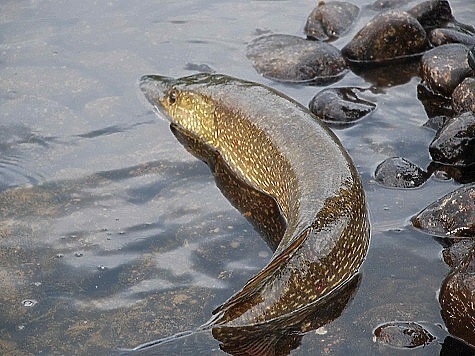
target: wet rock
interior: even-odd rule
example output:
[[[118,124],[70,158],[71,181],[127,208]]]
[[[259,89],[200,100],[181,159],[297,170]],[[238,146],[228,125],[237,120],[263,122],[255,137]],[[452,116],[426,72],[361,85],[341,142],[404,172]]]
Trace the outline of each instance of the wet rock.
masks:
[[[462,186],[462,187],[444,196],[428,206],[414,217],[411,220],[413,226],[427,233],[437,236],[445,237],[449,236],[454,237],[471,237],[475,236],[475,184]]]
[[[276,34],[255,39],[247,46],[247,56],[251,61],[257,72],[268,78],[280,81],[295,82],[324,81],[341,77],[347,71],[347,66],[339,50],[335,47],[327,43],[314,41],[308,41],[298,37],[288,35]]]
[[[424,28],[431,28],[444,25],[445,24],[453,19],[452,11],[449,2],[446,0],[428,0],[420,3],[416,5],[407,12],[415,17]]]
[[[466,45],[475,45],[475,37],[471,35],[458,31],[454,29],[446,28],[437,28],[430,31],[429,36],[429,41],[435,46],[439,46],[450,43],[460,43]]]
[[[379,164],[375,171],[375,180],[386,187],[397,188],[414,188],[423,184],[428,178],[428,174],[415,164],[403,158],[397,157],[393,157],[385,160]]]
[[[427,169],[429,175],[433,175],[436,179],[447,180],[452,179],[457,182],[461,184],[466,184],[475,182],[475,165],[463,166],[459,166],[447,165],[434,162],[431,162]]]
[[[475,77],[468,77],[461,82],[455,89],[452,94],[452,106],[457,115],[468,111],[475,112]]]
[[[467,166],[475,163],[475,112],[466,112],[449,120],[443,128],[437,132],[436,136],[429,146],[429,151],[433,160],[440,163],[452,165]]]
[[[427,84],[430,89],[445,96],[449,97],[457,85],[462,82],[464,78],[470,75],[472,71],[467,62],[467,57],[468,51],[467,47],[461,44],[448,44],[440,46],[428,51],[422,56],[421,65],[422,78]]]
[[[467,56],[467,60],[470,67],[474,72],[475,70],[475,46],[473,46],[469,51]]]
[[[440,290],[439,301],[442,309],[441,314],[449,332],[453,335],[462,339],[475,347],[475,248],[472,248],[456,268],[455,267],[443,282]]]
[[[350,28],[356,19],[359,13],[359,7],[351,3],[338,1],[332,1],[328,2],[320,1],[307,18],[307,21],[304,28],[304,32],[310,37],[318,40],[325,41],[338,38]]]
[[[435,116],[431,117],[425,122],[423,126],[437,131],[441,129],[446,123],[450,118],[450,117],[442,115],[438,115],[440,116]]]
[[[443,257],[445,263],[451,267],[454,268],[459,265],[466,256],[475,246],[475,240],[469,239],[463,239],[444,249],[442,253]]]
[[[390,345],[391,346],[401,348],[413,348],[427,345],[436,339],[430,332],[424,329],[424,327],[414,322],[396,322],[390,322],[379,326],[374,330],[374,334],[378,342]]]
[[[363,27],[347,45],[342,49],[342,53],[349,61],[366,62],[384,62],[389,60],[398,59],[420,54],[426,50],[428,46],[425,30],[415,18],[402,10],[388,10],[375,17]]]
[[[383,10],[396,8],[401,7],[405,5],[411,1],[409,0],[377,0],[368,7],[374,10]]]
[[[372,113],[376,108],[376,104],[358,97],[358,92],[364,91],[363,89],[347,87],[345,88],[330,88],[322,90],[313,97],[309,104],[309,109],[318,117],[326,123],[339,125],[352,123]]]
[[[417,97],[423,105],[428,117],[431,118],[437,116],[441,116],[452,117],[455,115],[450,98],[447,97],[434,92],[429,88],[425,82],[421,82],[417,87]]]

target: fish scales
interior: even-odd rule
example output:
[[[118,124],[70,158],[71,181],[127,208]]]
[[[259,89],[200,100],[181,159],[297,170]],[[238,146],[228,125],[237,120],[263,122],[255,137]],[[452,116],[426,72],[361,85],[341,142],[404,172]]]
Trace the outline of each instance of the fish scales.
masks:
[[[265,86],[218,74],[199,74],[177,79],[159,76],[143,76],[139,86],[155,108],[181,130],[199,140],[220,158],[233,174],[252,188],[267,194],[276,200],[286,224],[285,232],[272,239],[279,242],[269,263],[238,292],[216,310],[208,325],[242,326],[262,323],[291,313],[325,296],[356,274],[366,255],[369,242],[369,225],[364,194],[360,179],[350,158],[336,136],[304,107],[291,99]],[[189,147],[187,148],[198,157],[203,156]]]

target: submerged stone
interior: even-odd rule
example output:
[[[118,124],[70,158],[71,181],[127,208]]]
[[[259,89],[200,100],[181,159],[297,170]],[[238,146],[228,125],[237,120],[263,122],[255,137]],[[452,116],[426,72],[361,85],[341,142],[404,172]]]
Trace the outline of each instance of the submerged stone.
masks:
[[[372,113],[376,108],[376,104],[358,97],[358,92],[365,89],[346,87],[344,88],[330,88],[324,89],[315,95],[309,103],[309,109],[324,122],[332,124],[347,124],[352,123]]]
[[[433,160],[445,164],[463,166],[467,166],[475,163],[475,112],[466,112],[449,120],[443,128],[439,130],[429,147],[429,151]]]
[[[359,13],[359,7],[349,2],[333,1],[328,2],[320,1],[307,18],[307,21],[304,28],[304,32],[311,38],[324,41],[338,38],[350,28],[356,19]]]
[[[280,81],[295,82],[306,82],[338,78],[346,72],[347,66],[339,50],[335,47],[327,43],[314,41],[309,41],[295,36],[279,34],[275,34],[254,39],[247,47],[247,56],[251,61],[257,72],[268,78]]]
[[[411,219],[413,226],[425,232],[436,236],[447,237],[475,237],[475,184],[469,184],[449,193],[431,204]]]
[[[422,78],[427,84],[430,89],[445,96],[449,97],[457,85],[462,82],[464,78],[470,75],[472,71],[468,64],[467,59],[468,51],[467,47],[461,44],[447,44],[432,49],[428,51],[422,56],[421,63],[421,74]]]
[[[453,268],[459,265],[466,256],[470,251],[471,249],[475,247],[475,240],[469,239],[463,239],[449,246],[443,250],[442,255],[445,263],[449,266]]]
[[[468,111],[475,112],[475,77],[468,77],[461,82],[455,89],[452,94],[452,106],[457,115]]]
[[[347,45],[342,49],[342,53],[349,61],[364,62],[382,62],[422,54],[428,47],[428,43],[425,30],[415,18],[406,12],[399,10],[388,10],[375,17],[363,27]]]
[[[379,183],[387,187],[396,188],[414,188],[420,186],[428,179],[429,175],[418,166],[411,162],[401,157],[393,157],[385,160],[379,164],[375,171],[375,180]]]
[[[471,35],[449,28],[437,28],[430,31],[429,36],[429,41],[435,46],[439,46],[450,43],[460,43],[466,45],[475,45],[475,36]]]
[[[396,321],[383,324],[377,327],[374,332],[377,341],[381,343],[387,344],[393,347],[404,348],[409,348],[422,347],[427,345],[436,339],[433,335],[422,326],[414,322],[403,322]]]
[[[407,12],[415,17],[424,28],[431,28],[444,25],[453,19],[452,11],[449,2],[446,0],[429,0],[420,3],[416,5]]]

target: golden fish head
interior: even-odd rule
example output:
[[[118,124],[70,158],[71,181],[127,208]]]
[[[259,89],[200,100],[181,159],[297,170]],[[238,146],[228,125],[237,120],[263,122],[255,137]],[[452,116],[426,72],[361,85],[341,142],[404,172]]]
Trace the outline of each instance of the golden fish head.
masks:
[[[177,79],[158,75],[146,75],[140,78],[139,87],[147,99],[153,106],[155,111],[159,117],[164,117],[174,124],[179,126],[193,134],[201,138],[206,142],[212,144],[216,138],[215,115],[215,105],[212,99],[208,96],[199,92],[198,88],[206,85],[207,74],[200,74]]]

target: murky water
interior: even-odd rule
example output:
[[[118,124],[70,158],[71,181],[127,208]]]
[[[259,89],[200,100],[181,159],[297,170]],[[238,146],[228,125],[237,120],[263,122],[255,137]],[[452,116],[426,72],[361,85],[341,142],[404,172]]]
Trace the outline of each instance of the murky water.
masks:
[[[263,32],[301,35],[306,17],[314,6],[314,1],[107,1],[3,1],[0,9],[0,354],[77,354],[109,353],[199,326],[209,318],[213,309],[236,291],[270,259],[271,252],[244,218],[221,196],[206,165],[189,155],[170,133],[167,122],[157,121],[137,90],[137,78],[144,74],[185,75],[207,66],[219,72],[270,85],[306,105],[320,87],[283,85],[258,76],[245,57],[245,44]],[[382,322],[397,320],[419,321],[439,338],[424,349],[409,350],[421,354],[437,354],[446,335],[436,294],[448,269],[440,258],[441,245],[435,240],[412,229],[408,219],[432,201],[455,188],[456,182],[431,179],[418,190],[390,190],[374,183],[372,175],[377,164],[389,156],[403,156],[425,168],[430,161],[428,146],[435,132],[422,127],[427,117],[416,95],[417,77],[406,77],[389,83],[379,76],[376,80],[350,73],[334,86],[376,87],[377,112],[351,128],[335,131],[353,158],[363,178],[371,215],[372,240],[358,293],[339,319],[304,337],[296,354],[364,354],[405,353],[374,342],[372,331]],[[208,332],[191,336],[153,352],[219,353],[219,344]],[[474,25],[475,11],[473,0],[452,0],[452,6],[457,20]],[[361,0],[362,13],[355,29],[333,44],[340,48],[374,12],[364,7],[371,2]]]

